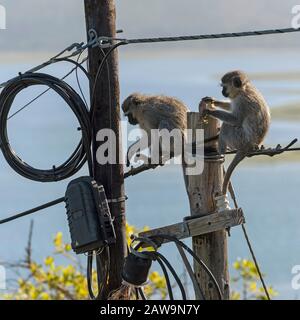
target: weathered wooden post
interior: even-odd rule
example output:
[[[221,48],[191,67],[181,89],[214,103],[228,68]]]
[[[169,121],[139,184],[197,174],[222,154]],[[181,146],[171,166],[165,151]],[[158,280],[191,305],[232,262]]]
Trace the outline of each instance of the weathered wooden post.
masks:
[[[223,161],[218,159],[205,160],[203,174],[195,175],[187,175],[187,190],[189,198],[191,215],[205,215],[216,212],[216,208],[214,198],[216,194],[221,194],[223,178]],[[192,238],[193,244],[193,249],[198,256],[204,261],[211,270],[218,282],[225,300],[229,298],[229,281],[227,249],[227,235],[225,229],[194,237]],[[204,138],[214,137],[218,132],[219,122],[213,118],[209,118],[208,124],[203,122],[200,114],[195,112],[190,112],[188,115],[188,128],[193,130],[193,140],[194,142],[196,129],[204,129]],[[203,289],[204,295],[208,300],[219,299],[214,285],[211,281],[206,272],[199,265],[195,263],[194,270],[198,282]],[[206,146],[216,147],[216,141],[212,141]],[[196,299],[201,298],[196,296]]]
[[[96,106],[93,122],[93,130],[94,134],[93,141],[94,169],[95,177],[96,181],[103,185],[108,199],[117,199],[110,204],[111,213],[115,220],[115,228],[117,239],[116,245],[110,247],[110,256],[109,283],[104,283],[105,288],[103,296],[99,298],[106,299],[110,292],[120,287],[122,281],[121,277],[121,273],[125,256],[127,251],[125,232],[125,205],[124,201],[116,201],[124,198],[124,188],[123,165],[119,164],[109,164],[101,165],[96,162],[96,150],[102,144],[96,141],[96,135],[99,130],[109,128],[113,130],[116,136],[117,160],[118,162],[118,154],[121,149],[120,122],[119,90],[118,71],[118,57],[116,49],[108,60],[109,73],[105,67],[96,84],[95,96],[93,102]],[[85,10],[87,31],[94,29],[99,36],[115,37],[116,31],[115,19],[116,20],[115,4],[113,0],[85,0]],[[97,71],[102,59],[102,54],[100,48],[90,48],[88,53],[89,57],[88,61],[89,72],[91,76],[90,88],[92,93],[93,88]]]

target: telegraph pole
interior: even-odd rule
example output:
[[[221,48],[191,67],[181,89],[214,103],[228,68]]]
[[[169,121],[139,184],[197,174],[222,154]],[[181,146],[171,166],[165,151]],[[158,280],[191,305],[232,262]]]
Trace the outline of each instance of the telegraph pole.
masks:
[[[188,186],[187,188],[190,205],[191,215],[204,216],[208,214],[215,213],[217,210],[214,197],[218,194],[222,194],[223,174],[223,163],[222,159],[206,159],[204,165],[204,171],[199,175],[186,175]],[[205,262],[215,276],[221,290],[224,299],[229,301],[229,281],[228,264],[227,241],[227,235],[224,227],[224,229],[202,235],[196,236],[192,238],[194,252]],[[197,129],[204,129],[204,139],[218,135],[219,124],[216,119],[210,118],[208,123],[203,122],[200,114],[195,112],[190,112],[188,115],[188,128],[193,129],[194,135]],[[194,270],[197,281],[203,289],[204,296],[209,300],[215,300],[219,298],[215,287],[208,275],[199,264],[195,263]],[[216,140],[210,143],[205,147],[210,147],[217,150]],[[198,295],[196,299],[200,298]]]
[[[104,186],[106,193],[107,199],[116,199],[109,205],[114,222],[117,240],[116,244],[110,247],[110,258],[109,281],[105,286],[105,290],[101,299],[106,299],[108,295],[111,291],[119,288],[122,282],[121,275],[124,259],[127,252],[125,230],[125,202],[117,199],[124,199],[124,189],[123,164],[109,164],[101,165],[96,162],[96,149],[104,142],[97,142],[96,139],[97,132],[101,129],[112,129],[116,137],[116,141],[117,163],[121,163],[118,160],[119,151],[121,151],[120,118],[119,84],[118,73],[118,55],[116,49],[108,59],[108,68],[105,66],[96,84],[95,96],[93,100],[95,111],[92,125],[93,127],[93,144],[94,174],[96,181]],[[95,30],[99,36],[115,37],[116,31],[116,15],[115,4],[113,0],[84,0],[87,33],[91,29]],[[91,77],[90,88],[91,93],[94,86],[96,75],[103,56],[99,47],[89,48],[88,55],[88,65],[89,73]],[[106,52],[107,49],[102,49]]]

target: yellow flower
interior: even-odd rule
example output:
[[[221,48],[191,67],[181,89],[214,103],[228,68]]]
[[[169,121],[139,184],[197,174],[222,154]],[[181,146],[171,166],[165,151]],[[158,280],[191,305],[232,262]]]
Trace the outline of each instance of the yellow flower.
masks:
[[[0,293],[0,299],[31,300],[57,300],[68,299],[70,295],[76,299],[88,299],[88,292],[86,275],[81,266],[80,261],[76,259],[70,254],[65,254],[71,250],[71,245],[63,243],[63,234],[59,231],[52,240],[55,247],[55,254],[59,254],[68,260],[71,264],[63,265],[56,265],[54,256],[48,256],[44,259],[42,264],[35,261],[26,266],[28,274],[18,280],[18,288],[14,293],[5,295]],[[153,272],[149,275],[151,279],[146,287],[146,295],[151,296],[152,294],[164,300],[167,292],[165,279],[157,272]],[[137,234],[138,230],[134,226],[127,225],[127,235],[133,234]],[[93,270],[92,275],[94,291],[97,292],[97,273]],[[62,287],[66,293],[60,291]]]
[[[250,282],[249,285],[249,290],[253,292],[255,292],[257,289],[257,283],[253,281],[254,282]]]
[[[75,271],[74,267],[71,265],[69,265],[65,268],[64,268],[62,272],[64,277],[68,277],[73,275]]]
[[[86,288],[82,287],[80,287],[78,293],[81,297],[87,297],[88,295],[88,290]]]
[[[44,264],[47,266],[51,266],[54,262],[54,258],[50,256],[49,256],[44,260]]]
[[[149,275],[149,277],[150,281],[154,282],[158,280],[160,277],[159,273],[155,271],[153,272]]]
[[[72,249],[70,244],[66,244],[65,247],[65,251],[68,251],[66,252],[71,251],[71,249]]]
[[[32,262],[30,265],[30,270],[32,273],[36,272],[37,268],[38,270],[38,265],[36,263]]]
[[[240,268],[240,263],[238,260],[234,262],[233,265],[234,269],[239,270]]]
[[[241,298],[241,296],[239,292],[233,291],[231,294],[231,295],[230,299],[233,300],[240,300]]]
[[[58,232],[54,238],[53,243],[54,241],[54,245],[56,249],[57,250],[61,250],[62,245],[63,241],[61,240],[63,240],[63,236],[62,232]]]
[[[50,300],[50,295],[48,293],[44,292],[40,294],[40,299],[43,300]]]

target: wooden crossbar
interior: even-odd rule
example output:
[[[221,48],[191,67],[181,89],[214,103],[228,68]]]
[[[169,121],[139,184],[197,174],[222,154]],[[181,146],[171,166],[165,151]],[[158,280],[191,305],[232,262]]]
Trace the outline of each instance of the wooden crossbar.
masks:
[[[227,210],[220,213],[215,213],[206,215],[202,217],[191,219],[178,223],[167,226],[162,227],[139,233],[139,237],[147,237],[156,236],[162,234],[173,236],[178,239],[182,239],[209,233],[228,228],[233,227],[245,223],[245,219],[241,208],[237,209]],[[169,242],[167,239],[162,242]]]

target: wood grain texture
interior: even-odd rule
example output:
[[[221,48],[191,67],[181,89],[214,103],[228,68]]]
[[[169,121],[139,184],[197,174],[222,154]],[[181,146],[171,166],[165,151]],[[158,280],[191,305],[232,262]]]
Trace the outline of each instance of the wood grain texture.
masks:
[[[241,224],[245,222],[243,213],[241,209],[233,209],[218,213],[209,214],[200,218],[196,218],[182,222],[159,228],[154,229],[139,233],[139,237],[151,237],[156,236],[160,234],[164,234],[176,237],[178,239],[183,239],[194,236],[193,237],[217,231],[223,230],[229,227],[233,227]],[[164,240],[163,243],[169,242],[168,240]]]
[[[120,142],[122,141],[120,133],[120,112],[118,68],[118,55],[116,49],[108,59],[108,65],[109,73],[105,65],[102,73],[97,82],[94,102],[96,109],[93,121],[93,144],[94,174],[96,181],[104,186],[106,194],[108,199],[116,199],[124,196],[123,164],[111,164],[99,165],[96,160],[96,152],[98,148],[103,142],[98,142],[95,138],[97,133],[100,129],[109,128],[115,132],[116,136],[116,144],[121,150],[117,150],[117,156],[122,149]],[[116,244],[110,247],[111,257],[109,276],[109,282],[106,286],[102,299],[106,299],[109,292],[120,287],[122,280],[121,273],[125,256],[127,251],[125,232],[125,202],[109,203],[112,216],[115,217],[115,228],[117,240]],[[115,37],[116,31],[116,17],[115,4],[113,0],[84,0],[85,7],[86,23],[87,33],[91,28],[97,32],[98,36],[104,36]],[[98,68],[102,60],[102,54],[99,48],[89,48],[88,57],[88,68],[91,76],[90,91],[92,92]],[[106,52],[108,49],[102,49]]]
[[[203,173],[198,175],[187,175],[187,190],[189,199],[191,215],[204,215],[208,213],[213,213],[216,211],[214,197],[221,193],[223,178],[223,164],[220,162],[205,162]],[[216,278],[223,294],[224,299],[229,299],[229,281],[228,264],[227,241],[227,235],[225,229],[207,234],[193,237],[193,249],[198,256],[207,264]],[[192,112],[188,114],[188,128],[193,129],[204,129],[204,137],[208,138],[218,134],[219,122],[211,117],[207,123],[203,123],[199,113]],[[214,286],[204,270],[196,263],[194,263],[194,269],[198,281],[201,286],[207,300],[219,299]],[[213,141],[207,145],[216,148],[217,141]]]

